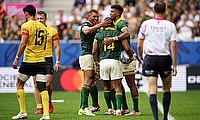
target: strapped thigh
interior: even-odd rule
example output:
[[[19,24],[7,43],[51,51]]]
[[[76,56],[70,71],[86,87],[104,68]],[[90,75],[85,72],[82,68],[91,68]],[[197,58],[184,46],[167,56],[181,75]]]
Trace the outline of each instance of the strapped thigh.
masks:
[[[30,77],[30,75],[26,75],[19,72],[18,74],[18,78],[24,82],[26,82]]]

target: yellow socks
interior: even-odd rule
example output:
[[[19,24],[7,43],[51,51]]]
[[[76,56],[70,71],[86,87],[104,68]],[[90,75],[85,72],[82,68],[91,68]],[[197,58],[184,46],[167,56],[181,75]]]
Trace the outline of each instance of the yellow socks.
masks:
[[[42,103],[38,103],[40,104],[37,104],[37,109],[42,109]]]
[[[17,96],[20,107],[20,113],[25,113],[26,111],[25,98],[25,94],[24,89],[18,89],[17,92]]]
[[[39,94],[41,94],[43,109],[43,116],[48,116],[49,114],[49,98],[48,91],[46,90],[44,91],[43,91]]]

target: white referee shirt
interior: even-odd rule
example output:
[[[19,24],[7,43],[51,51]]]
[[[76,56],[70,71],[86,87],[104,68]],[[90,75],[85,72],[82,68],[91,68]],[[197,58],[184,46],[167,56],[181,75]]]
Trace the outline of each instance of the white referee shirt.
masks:
[[[175,25],[171,22],[166,20],[163,18],[153,18],[155,19],[151,19],[144,21],[141,25],[140,30],[138,36],[138,40],[145,40],[145,54],[150,55],[169,55],[170,53],[169,49],[169,45],[170,41],[177,40],[177,33]]]

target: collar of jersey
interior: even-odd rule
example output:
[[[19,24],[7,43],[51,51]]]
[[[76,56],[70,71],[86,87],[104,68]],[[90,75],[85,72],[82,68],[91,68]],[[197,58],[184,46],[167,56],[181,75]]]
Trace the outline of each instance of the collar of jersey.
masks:
[[[115,30],[115,28],[113,27],[109,27],[105,28],[105,30]]]
[[[166,20],[163,18],[154,18],[152,19],[159,20]]]
[[[89,22],[92,26],[93,24],[91,22],[87,20],[86,22]]]
[[[115,25],[120,21],[123,19],[121,18],[120,18],[115,22],[114,23]]]

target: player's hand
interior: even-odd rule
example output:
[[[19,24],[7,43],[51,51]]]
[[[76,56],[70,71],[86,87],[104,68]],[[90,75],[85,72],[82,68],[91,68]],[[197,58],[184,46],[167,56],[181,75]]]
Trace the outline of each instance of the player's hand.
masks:
[[[100,67],[101,66],[97,65],[95,71],[95,72],[98,76],[100,72]]]
[[[112,21],[104,19],[100,24],[101,24],[101,27],[105,27],[111,25]]]
[[[130,58],[128,63],[131,63],[132,61],[136,61],[137,57],[135,53],[134,52],[132,58]]]
[[[60,63],[56,63],[54,67],[54,69],[57,73],[58,72],[61,70]]]
[[[95,75],[94,73],[95,77],[94,75],[94,80],[99,80],[100,78],[100,65],[98,63],[94,63],[95,65],[94,64]]]
[[[98,63],[94,63],[94,66],[95,74],[99,75],[100,69],[100,65]]]
[[[17,64],[18,66],[18,60],[15,59],[12,65],[12,66],[14,69],[18,69]]]
[[[128,63],[126,64],[130,64],[133,60],[134,59],[129,59]]]
[[[114,41],[113,37],[109,37],[111,38],[106,38],[102,43],[107,46],[108,45],[109,45]]]
[[[172,75],[175,76],[177,75],[177,71],[176,66],[173,66],[172,71]]]

